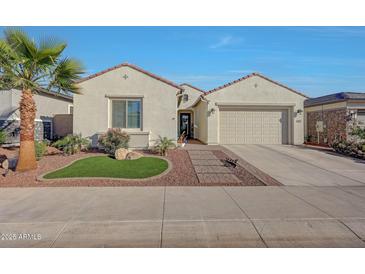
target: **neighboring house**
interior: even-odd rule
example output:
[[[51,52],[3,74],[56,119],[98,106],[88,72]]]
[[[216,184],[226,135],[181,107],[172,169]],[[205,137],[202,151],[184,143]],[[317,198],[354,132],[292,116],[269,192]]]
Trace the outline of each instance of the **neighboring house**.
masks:
[[[52,140],[57,136],[61,137],[73,132],[72,131],[72,121],[73,101],[72,97],[62,94],[43,90],[33,94],[37,109],[35,123],[35,140],[41,140],[45,139]],[[0,90],[0,129],[4,130],[7,134],[6,144],[18,144],[19,142],[20,125],[19,104],[21,96],[21,90],[11,89],[13,90]]]
[[[108,129],[115,127],[125,129],[131,137],[130,146],[138,148],[146,148],[154,145],[159,136],[167,137],[175,141],[184,130],[189,137],[198,139],[207,144],[302,144],[304,139],[303,102],[308,97],[296,91],[256,73],[247,76],[210,91],[205,92],[188,84],[178,85],[130,64],[122,64],[85,78],[79,82],[82,94],[74,96],[74,133],[80,133],[85,137],[90,137],[93,145],[97,144],[98,137]]]
[[[305,108],[306,126],[305,133],[307,141],[323,144],[330,144],[336,140],[350,140],[351,138],[349,133],[355,120],[360,125],[365,126],[365,93],[346,92],[342,92],[305,100]]]

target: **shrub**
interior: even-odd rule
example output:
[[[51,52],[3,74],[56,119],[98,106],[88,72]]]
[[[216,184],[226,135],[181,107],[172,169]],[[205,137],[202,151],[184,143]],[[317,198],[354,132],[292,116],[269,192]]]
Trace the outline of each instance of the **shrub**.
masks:
[[[47,142],[43,141],[35,141],[35,152],[37,161],[38,161],[45,155],[47,148],[47,144],[48,146]]]
[[[312,142],[312,135],[309,135],[305,136],[306,143],[307,142]]]
[[[0,131],[0,145],[4,144],[6,140],[6,135],[5,131],[1,130]]]
[[[104,148],[105,152],[111,155],[114,155],[116,150],[120,148],[128,148],[130,138],[128,134],[120,129],[118,128],[112,128],[114,129],[109,129],[105,134],[101,135],[98,141],[99,145],[100,145]]]
[[[74,135],[70,134],[63,138],[55,142],[54,142],[52,146],[55,147],[60,150],[63,151],[64,154],[68,155],[72,155],[81,151],[82,150],[87,150],[89,146],[90,143],[88,139],[84,138],[81,137],[81,134]]]
[[[365,128],[359,127],[360,126],[355,126],[354,128],[353,126],[351,133],[350,131],[350,135],[355,136],[359,139],[361,140],[365,140]]]
[[[167,137],[163,137],[159,136],[159,140],[158,140],[155,148],[161,156],[166,156],[168,149],[175,147],[175,145],[172,139],[168,139]]]
[[[363,142],[350,142],[342,140],[343,141],[336,141],[332,143],[332,147],[336,152],[354,157],[358,158],[365,159],[365,143]]]

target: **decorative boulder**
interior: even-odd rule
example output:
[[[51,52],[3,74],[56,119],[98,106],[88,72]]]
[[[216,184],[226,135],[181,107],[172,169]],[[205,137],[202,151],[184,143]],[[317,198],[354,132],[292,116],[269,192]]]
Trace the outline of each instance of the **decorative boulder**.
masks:
[[[7,156],[3,155],[0,155],[0,167],[6,170],[9,169],[9,162]]]
[[[128,150],[124,148],[120,148],[116,150],[115,153],[115,159],[120,160],[125,160],[128,153]]]
[[[138,159],[142,157],[143,157],[143,153],[142,155],[141,153],[134,151],[131,152],[130,151],[126,157],[127,160],[133,160]]]
[[[58,155],[63,153],[62,151],[54,147],[47,146],[46,153],[46,155]]]

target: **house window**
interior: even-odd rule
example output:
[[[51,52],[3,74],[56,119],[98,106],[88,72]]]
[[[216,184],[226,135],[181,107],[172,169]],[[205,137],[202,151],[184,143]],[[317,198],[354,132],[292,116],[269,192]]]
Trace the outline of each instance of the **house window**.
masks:
[[[117,99],[111,100],[111,122],[112,128],[127,128],[134,129],[141,128],[141,100]]]
[[[68,114],[73,114],[73,105],[69,105],[68,108]]]
[[[183,97],[183,101],[186,102],[187,102],[189,98],[188,94],[184,94]]]
[[[358,110],[357,115],[357,120],[359,124],[359,126],[364,127],[365,127],[365,110]]]

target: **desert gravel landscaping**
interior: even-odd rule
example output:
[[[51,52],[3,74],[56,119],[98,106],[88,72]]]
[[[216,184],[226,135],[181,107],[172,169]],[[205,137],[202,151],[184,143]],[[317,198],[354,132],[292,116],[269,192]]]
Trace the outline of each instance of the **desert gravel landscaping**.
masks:
[[[38,169],[30,172],[21,173],[10,171],[6,177],[1,176],[0,187],[36,187],[34,186],[45,187],[51,186],[55,187],[60,186],[64,187],[69,186],[152,186],[179,185],[198,185],[198,181],[187,152],[183,150],[174,150],[169,152],[168,156],[166,158],[171,162],[173,169],[167,174],[159,178],[148,180],[128,180],[102,179],[98,178],[80,179],[71,179],[73,178],[58,180],[44,181],[36,180],[39,176],[63,167],[76,160],[93,156],[106,156],[102,153],[81,153],[69,156],[56,155],[43,157],[38,163]],[[151,153],[145,152],[147,156]]]
[[[224,160],[228,157],[237,157],[234,154],[218,146],[210,147],[203,145],[191,145],[184,149],[178,149],[170,150],[166,158],[172,166],[161,175],[150,179],[131,174],[125,175],[123,179],[118,180],[119,175],[112,174],[114,169],[112,167],[110,176],[115,178],[91,178],[94,177],[104,177],[109,173],[105,171],[106,167],[104,164],[91,165],[92,172],[89,175],[79,168],[71,172],[66,166],[73,164],[81,163],[89,160],[84,160],[80,162],[72,163],[77,160],[87,158],[104,156],[107,158],[104,153],[92,152],[84,152],[69,156],[59,155],[51,155],[43,157],[38,163],[38,170],[21,173],[10,170],[6,176],[0,176],[0,187],[18,187],[77,186],[252,186],[281,185],[269,176],[263,173],[252,166],[245,166],[241,163],[235,168],[224,165]],[[143,151],[145,159],[157,155],[149,151]],[[104,176],[96,176],[94,171],[103,167],[105,168],[101,173]],[[151,173],[150,176],[157,175],[165,170],[161,168],[161,172]],[[46,178],[51,180],[42,180],[42,176],[48,174]],[[83,179],[77,178],[68,178],[77,176],[82,177],[88,177]]]

